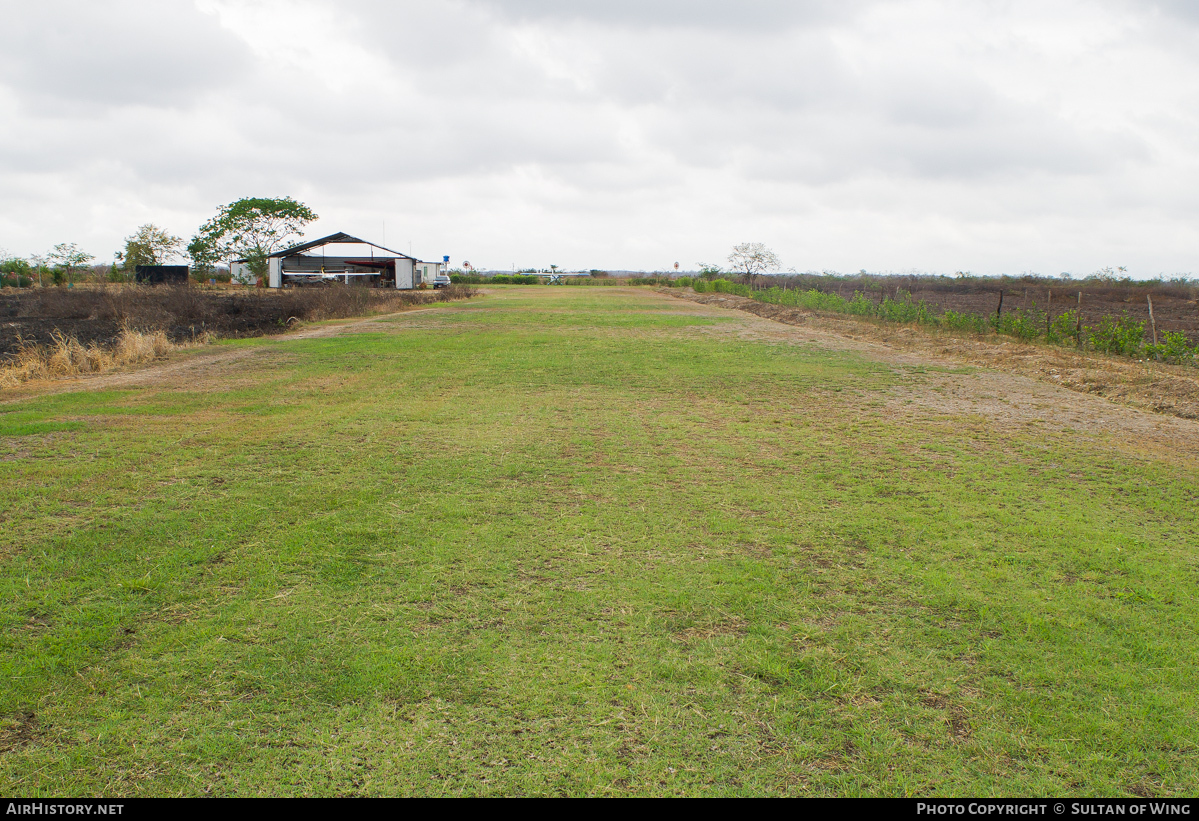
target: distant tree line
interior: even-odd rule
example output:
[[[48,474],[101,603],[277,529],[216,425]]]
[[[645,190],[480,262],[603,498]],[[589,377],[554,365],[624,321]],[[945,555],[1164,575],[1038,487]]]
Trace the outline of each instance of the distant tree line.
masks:
[[[302,235],[305,225],[319,218],[311,208],[289,197],[279,198],[244,198],[220,207],[214,217],[202,224],[185,248],[182,238],[153,223],[143,224],[125,239],[123,249],[115,253],[111,264],[94,264],[95,256],[72,243],[60,243],[44,254],[22,258],[0,250],[0,287],[71,286],[78,282],[129,282],[134,280],[138,266],[178,263],[186,255],[194,278],[198,280],[229,279],[228,264],[234,260],[245,259],[253,276],[265,285],[268,256]]]

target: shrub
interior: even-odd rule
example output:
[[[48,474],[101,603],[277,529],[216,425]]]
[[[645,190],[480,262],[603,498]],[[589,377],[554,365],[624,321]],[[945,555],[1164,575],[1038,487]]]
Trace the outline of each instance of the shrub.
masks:
[[[922,300],[918,303],[914,302],[910,293],[905,293],[901,299],[886,298],[877,306],[876,315],[887,321],[906,323],[931,324],[932,316],[926,303]]]
[[[853,297],[849,302],[847,306],[847,312],[852,315],[861,316],[873,316],[876,312],[876,304],[859,291],[855,291]]]
[[[1079,332],[1078,313],[1074,310],[1067,310],[1055,318],[1050,322],[1047,337],[1048,341],[1055,344],[1064,344],[1068,342],[1079,344]]]
[[[14,258],[0,260],[0,285],[11,287],[28,287],[32,280],[33,269],[25,259]]]
[[[541,278],[535,275],[523,275],[519,274],[511,275],[495,275],[483,281],[493,284],[525,284],[529,285],[541,283]]]
[[[581,277],[567,277],[562,280],[560,284],[567,286],[583,287],[604,286],[616,286],[625,284],[623,280],[616,278],[611,278],[605,277],[601,278]]]
[[[233,280],[230,272],[226,270],[220,271],[213,269],[192,268],[189,273],[190,278],[194,281],[200,284],[207,284],[211,280],[222,283],[229,283]]]
[[[763,291],[753,293],[754,298],[767,303],[791,307],[801,307],[813,310],[819,310],[843,313],[847,312],[849,304],[844,298],[834,293],[827,293],[813,288],[805,291],[786,289],[774,286]]]
[[[817,310],[833,311],[843,313],[847,311],[849,302],[838,294],[819,291],[814,289],[801,292],[796,292],[797,304],[810,309]]]
[[[753,297],[753,290],[747,285],[739,283],[735,283],[725,279],[716,279],[711,282],[712,289],[717,292],[731,294],[746,297]]]
[[[777,286],[774,286],[768,289],[759,291],[754,293],[753,298],[766,303],[779,305],[783,304],[787,293]]]
[[[1084,328],[1084,337],[1088,346],[1095,350],[1106,353],[1130,356],[1137,356],[1144,346],[1144,323],[1135,321],[1126,314],[1117,319],[1107,316],[1102,317],[1099,326]]]
[[[1145,346],[1145,354],[1159,360],[1175,364],[1194,364],[1199,356],[1199,346],[1192,348],[1185,334],[1179,332],[1165,331],[1161,342],[1155,345],[1151,344]]]
[[[1032,340],[1040,337],[1045,326],[1045,314],[1034,308],[1030,310],[1019,309],[999,317],[995,329],[1000,333],[1026,340]]]
[[[982,315],[970,312],[956,312],[948,309],[937,318],[937,323],[943,328],[955,331],[962,331],[980,334],[989,332],[992,324]]]

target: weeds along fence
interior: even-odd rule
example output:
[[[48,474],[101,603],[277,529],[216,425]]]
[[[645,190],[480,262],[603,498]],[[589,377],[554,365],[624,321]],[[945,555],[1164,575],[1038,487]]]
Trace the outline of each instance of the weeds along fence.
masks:
[[[758,292],[753,291],[749,285],[734,282],[724,279],[707,280],[687,277],[681,277],[673,282],[681,287],[691,286],[697,293],[725,293],[740,296],[753,298]]]
[[[1104,353],[1194,366],[1199,364],[1199,346],[1192,347],[1186,335],[1180,332],[1165,331],[1156,343],[1145,341],[1145,324],[1126,315],[1118,317],[1105,316],[1094,326],[1083,325],[1076,310],[1067,310],[1052,318],[1034,305],[1005,313],[986,315],[948,310],[938,314],[923,300],[915,301],[910,293],[900,293],[897,298],[870,299],[860,291],[855,291],[851,299],[814,289],[793,290],[777,287],[754,291],[747,285],[717,280],[709,283],[695,282],[697,292],[711,291],[733,293],[770,304],[867,317],[889,322],[930,326],[952,331],[978,334],[995,333],[1030,341],[1040,341],[1058,345],[1070,345]]]
[[[1144,303],[1147,295],[1155,300],[1173,298],[1192,300],[1199,299],[1199,279],[1178,276],[1170,279],[1159,278],[1138,281],[1109,268],[1080,279],[1047,277],[1035,274],[997,276],[981,276],[960,272],[954,276],[923,274],[903,274],[814,272],[772,275],[771,280],[789,290],[852,293],[857,290],[867,294],[887,294],[925,292],[951,294],[992,294],[1029,291],[1034,298],[1042,298],[1051,288],[1055,293],[1081,289],[1100,300]]]

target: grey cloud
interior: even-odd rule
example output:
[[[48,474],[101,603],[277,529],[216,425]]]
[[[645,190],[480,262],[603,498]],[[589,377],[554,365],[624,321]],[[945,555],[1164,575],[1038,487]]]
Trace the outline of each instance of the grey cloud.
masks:
[[[1158,11],[1170,17],[1195,25],[1199,25],[1199,5],[1193,0],[1157,0],[1153,5]]]
[[[808,25],[850,18],[859,8],[870,4],[856,0],[741,0],[732,3],[725,0],[577,0],[565,3],[554,0],[467,0],[468,4],[487,9],[501,18],[524,21],[586,21],[618,26],[650,26],[658,28],[709,28],[771,30],[780,26]]]
[[[815,105],[839,105],[852,91],[852,78],[842,57],[824,36],[807,33],[732,38],[706,33],[689,49],[655,56],[651,37],[641,36],[634,41],[632,58],[614,52],[606,61],[597,83],[602,93],[618,100],[634,103],[653,102],[680,107],[726,105],[733,110],[756,106],[772,109],[796,110]]]
[[[243,146],[238,165],[269,176],[293,167],[290,176],[353,185],[350,180],[381,174],[420,179],[494,172],[529,163],[555,168],[618,162],[629,155],[616,133],[630,125],[651,149],[700,167],[741,166],[753,176],[770,175],[823,184],[873,171],[939,178],[954,175],[970,178],[1029,170],[1071,174],[1100,168],[1105,158],[1138,155],[1132,141],[1089,142],[1048,112],[1002,102],[990,86],[965,74],[898,66],[878,72],[853,71],[823,33],[738,32],[734,38],[704,31],[683,50],[656,50],[652,32],[591,32],[592,61],[584,67],[593,86],[584,92],[564,84],[502,48],[503,37],[468,14],[470,5],[433,6],[357,2],[341,8],[359,14],[352,27],[414,85],[416,96],[408,100],[374,99],[370,87],[337,90],[294,84],[269,64],[244,73],[241,83],[227,91],[222,117],[208,126]],[[108,154],[143,179],[183,179],[203,168],[205,174],[231,159],[236,149],[194,140],[166,119],[145,115],[137,126],[103,120],[96,125],[111,135],[79,158]],[[678,10],[678,3],[590,4],[569,4],[573,14],[628,21]],[[211,17],[170,5],[164,14],[204,20],[179,54],[195,53],[227,38]],[[9,145],[9,157],[31,168],[48,168],[71,152],[27,142]],[[809,19],[828,12],[824,5],[804,5],[798,18],[787,3],[750,3],[744,13],[759,19]],[[147,97],[139,75],[126,83],[109,72],[104,86],[110,102]],[[195,76],[169,73],[154,91],[161,98],[204,87]],[[555,18],[554,6],[529,1],[497,4],[508,13]],[[714,20],[734,5],[695,3],[694,18]],[[448,48],[438,33],[451,26],[460,39]],[[156,29],[153,15],[138,25]],[[606,114],[588,107],[607,102]]]
[[[897,126],[909,126],[932,130],[941,129],[961,129],[984,122],[992,123],[999,120],[1001,116],[1020,113],[1010,110],[1016,106],[1008,106],[1005,112],[993,88],[973,78],[957,76],[949,77],[935,76],[915,77],[902,73],[882,78],[882,82],[868,90],[866,104],[886,121]]]
[[[999,115],[1000,108],[975,122],[951,128],[890,124],[863,111],[850,116],[823,113],[798,121],[773,123],[769,135],[744,143],[742,149],[729,152],[748,177],[823,186],[866,177],[955,182],[1020,179],[1033,175],[1040,179],[1107,173],[1128,165],[1148,162],[1151,152],[1139,137],[1116,130],[1089,133],[1051,116],[1035,117],[1024,110],[1008,121]]]
[[[645,129],[651,144],[696,167],[734,165],[753,178],[783,180],[819,185],[879,174],[909,178],[975,180],[1029,174],[1055,176],[1097,173],[1151,160],[1152,151],[1143,138],[1116,123],[1086,130],[1043,104],[1006,98],[993,85],[967,73],[903,66],[881,72],[852,72],[833,57],[823,55],[813,63],[822,74],[800,67],[789,75],[782,60],[767,65],[760,86],[753,83],[753,73],[702,82],[679,93],[686,104],[657,106]],[[703,72],[685,72],[689,78],[703,76]]]
[[[1036,48],[989,44],[992,52],[930,48],[990,26],[1033,26],[1012,3],[988,4],[986,13],[957,11],[944,30],[927,29],[937,4],[537,2],[533,0],[453,0],[437,3],[344,0],[312,19],[338,21],[314,35],[350,58],[343,63],[259,58],[255,46],[276,35],[266,15],[230,15],[236,36],[186,3],[102,4],[4,5],[15,45],[0,53],[0,98],[14,113],[0,124],[0,187],[13,195],[0,205],[0,244],[22,251],[65,239],[72,220],[113,244],[152,213],[180,214],[172,230],[192,231],[216,204],[251,194],[292,194],[325,212],[380,214],[477,236],[511,237],[514,220],[545,219],[548,243],[605,231],[636,249],[660,242],[650,223],[666,214],[699,240],[824,203],[830,227],[866,209],[901,220],[920,208],[954,225],[1019,223],[1035,197],[1045,213],[1076,213],[1078,221],[1157,197],[1165,226],[1193,219],[1194,203],[1186,163],[1195,153],[1193,117],[1185,106],[1150,111],[1120,88],[1088,95],[1050,59],[1047,86],[1060,81],[1060,100],[1008,72],[1004,60],[1038,61]],[[1166,30],[1194,31],[1161,23],[1123,29],[1126,54],[1157,54]],[[1193,85],[1199,69],[1186,47],[1174,47],[1177,78],[1139,78]],[[1095,13],[1094,30],[1108,33],[1129,7],[1112,0]],[[1077,66],[1110,66],[1111,57],[1078,49]],[[921,264],[904,256],[886,265]]]
[[[4,3],[5,44],[0,53],[0,82],[15,90],[25,103],[52,110],[66,104],[91,108],[107,105],[185,105],[198,94],[209,92],[235,79],[249,64],[244,45],[228,32],[221,29],[216,19],[197,10],[192,3],[175,0],[147,3],[127,1],[106,3],[12,2]]]

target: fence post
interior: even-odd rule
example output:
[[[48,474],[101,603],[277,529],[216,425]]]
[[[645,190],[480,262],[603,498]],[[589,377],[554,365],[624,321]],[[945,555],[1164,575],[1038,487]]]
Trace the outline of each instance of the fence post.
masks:
[[[1051,289],[1047,289],[1046,314],[1046,334],[1047,340],[1050,335],[1051,327],[1051,307],[1052,293]]]
[[[1158,340],[1151,296],[1147,295],[1148,306],[1154,346],[1157,346]]]
[[[999,295],[999,300],[996,315],[996,327],[997,333],[1000,326],[1001,318],[1001,314],[1003,302],[1003,291],[1001,288]]]
[[[1083,293],[1080,289],[1078,293],[1078,307],[1076,313],[1076,345],[1081,347],[1081,339],[1082,317],[1081,310]]]

